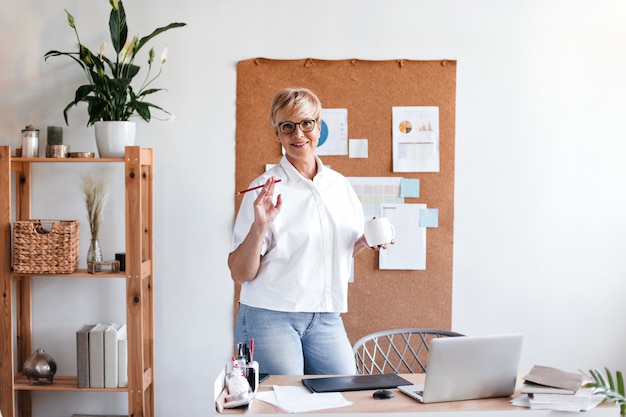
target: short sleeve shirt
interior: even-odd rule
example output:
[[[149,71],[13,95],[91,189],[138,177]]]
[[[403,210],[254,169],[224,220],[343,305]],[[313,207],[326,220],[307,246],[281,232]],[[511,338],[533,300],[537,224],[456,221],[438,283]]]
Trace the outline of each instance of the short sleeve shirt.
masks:
[[[348,180],[336,171],[324,166],[318,157],[318,172],[312,181],[302,177],[284,156],[280,162],[254,181],[251,186],[261,185],[270,177],[280,178],[281,182],[275,185],[274,199],[281,193],[283,204],[264,239],[262,247],[260,268],[255,279],[242,284],[239,301],[250,306],[280,311],[297,312],[347,312],[347,298],[348,282],[352,273],[354,244],[362,233],[364,217],[361,203]],[[231,250],[236,249],[246,237],[254,220],[253,203],[261,190],[255,190],[245,194],[235,222]]]

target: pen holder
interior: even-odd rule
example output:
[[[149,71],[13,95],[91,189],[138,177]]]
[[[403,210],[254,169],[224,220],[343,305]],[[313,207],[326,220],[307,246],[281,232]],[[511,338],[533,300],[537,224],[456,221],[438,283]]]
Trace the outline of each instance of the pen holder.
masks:
[[[244,371],[251,389],[252,393],[256,393],[259,385],[259,365],[257,361],[252,361],[244,366]]]
[[[223,407],[226,409],[241,407],[250,403],[255,396],[259,385],[259,366],[257,362],[253,361],[242,366],[241,369],[239,367],[233,368],[234,375],[229,378],[225,380],[229,394],[224,397],[224,402]],[[246,386],[246,391],[239,391],[236,389],[232,389],[231,384],[234,378],[240,379],[242,374],[247,378],[244,382]]]

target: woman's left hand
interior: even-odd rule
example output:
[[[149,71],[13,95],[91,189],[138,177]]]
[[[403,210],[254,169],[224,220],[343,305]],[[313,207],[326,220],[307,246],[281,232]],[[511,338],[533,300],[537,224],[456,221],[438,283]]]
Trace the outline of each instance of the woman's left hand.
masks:
[[[379,251],[382,249],[387,249],[387,244],[385,244],[374,246],[369,246],[369,245],[366,240],[364,235],[361,235],[357,241],[355,243],[354,247],[353,256],[360,252],[362,250],[366,248],[373,251]],[[392,240],[389,244],[394,244],[396,240]]]

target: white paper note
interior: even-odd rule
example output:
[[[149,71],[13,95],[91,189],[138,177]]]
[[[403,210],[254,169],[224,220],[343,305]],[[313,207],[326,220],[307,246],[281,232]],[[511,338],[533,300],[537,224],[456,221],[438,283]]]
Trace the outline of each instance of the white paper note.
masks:
[[[426,270],[426,227],[419,227],[420,210],[427,208],[426,204],[382,204],[380,210],[380,215],[388,218],[394,226],[396,232],[394,244],[387,245],[387,249],[379,251],[379,268],[391,270]]]
[[[392,116],[393,172],[439,172],[440,168],[439,153],[439,107],[415,106],[413,107],[392,107]]]

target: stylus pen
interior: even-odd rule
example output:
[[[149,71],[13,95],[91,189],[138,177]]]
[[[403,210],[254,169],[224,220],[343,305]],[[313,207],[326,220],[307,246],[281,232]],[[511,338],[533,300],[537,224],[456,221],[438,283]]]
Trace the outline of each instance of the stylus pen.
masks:
[[[235,192],[235,196],[251,191],[261,188],[265,185],[264,184],[262,185],[256,186],[248,189],[242,190],[236,193]],[[279,179],[274,182],[275,183],[281,182],[281,179]]]

